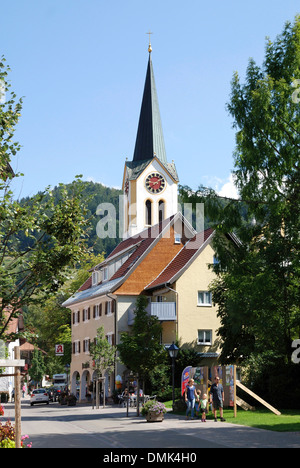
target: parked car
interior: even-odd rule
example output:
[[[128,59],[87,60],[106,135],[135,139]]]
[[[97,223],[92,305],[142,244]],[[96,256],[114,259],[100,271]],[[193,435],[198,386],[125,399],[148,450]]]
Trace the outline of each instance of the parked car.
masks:
[[[53,387],[52,397],[52,401],[55,402],[57,401],[63,392],[63,391],[62,387]]]
[[[38,388],[40,389],[33,390],[31,396],[31,400],[30,402],[31,406],[32,406],[37,403],[47,403],[45,404],[49,405],[49,395],[47,390],[42,388]]]

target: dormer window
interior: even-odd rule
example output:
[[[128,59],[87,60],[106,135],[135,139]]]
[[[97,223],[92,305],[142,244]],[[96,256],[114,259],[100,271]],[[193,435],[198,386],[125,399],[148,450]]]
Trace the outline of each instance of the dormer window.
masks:
[[[181,244],[181,235],[177,233],[175,233],[174,236],[174,243],[177,244]]]
[[[108,279],[108,267],[104,267],[102,271],[103,273],[103,281],[107,281]]]
[[[93,271],[92,274],[92,286],[94,286],[98,285],[100,278],[100,272],[98,271]]]

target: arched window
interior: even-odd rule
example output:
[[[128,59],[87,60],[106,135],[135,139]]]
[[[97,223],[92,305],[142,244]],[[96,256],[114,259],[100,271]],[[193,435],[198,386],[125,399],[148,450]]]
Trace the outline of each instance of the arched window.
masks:
[[[152,204],[151,200],[146,200],[145,205],[146,212],[145,213],[145,217],[146,225],[152,225]]]
[[[158,216],[159,222],[162,222],[165,218],[165,202],[162,200],[160,200],[158,204]]]

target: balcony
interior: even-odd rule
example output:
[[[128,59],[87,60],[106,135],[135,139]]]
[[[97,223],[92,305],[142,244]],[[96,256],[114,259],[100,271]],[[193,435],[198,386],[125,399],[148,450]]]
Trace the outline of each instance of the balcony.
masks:
[[[150,302],[147,308],[148,314],[152,316],[156,316],[160,321],[176,321],[176,302]],[[135,314],[133,309],[128,309],[128,326],[133,326]]]
[[[152,302],[149,304],[150,312],[151,316],[156,316],[159,320],[160,321],[176,321],[176,303],[174,302]]]

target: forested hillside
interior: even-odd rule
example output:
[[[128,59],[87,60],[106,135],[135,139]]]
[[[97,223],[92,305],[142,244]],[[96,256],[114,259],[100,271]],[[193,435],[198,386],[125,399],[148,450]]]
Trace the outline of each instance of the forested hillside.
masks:
[[[102,203],[110,203],[115,207],[116,215],[116,234],[119,235],[119,196],[123,191],[107,187],[99,183],[77,181],[63,187],[71,192],[74,188],[74,184],[83,184],[83,195],[87,205],[88,211],[87,216],[87,226],[86,237],[88,246],[92,248],[95,255],[103,254],[108,255],[120,241],[119,237],[113,238],[99,238],[96,231],[97,223],[100,221],[101,217],[96,214],[98,206]],[[29,246],[32,241],[26,234],[25,232],[20,232],[18,238],[21,249]],[[60,199],[60,186],[53,188],[52,196],[56,202]],[[20,204],[30,203],[31,198],[27,197],[20,200]]]

